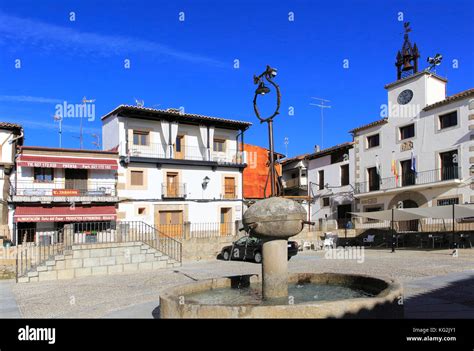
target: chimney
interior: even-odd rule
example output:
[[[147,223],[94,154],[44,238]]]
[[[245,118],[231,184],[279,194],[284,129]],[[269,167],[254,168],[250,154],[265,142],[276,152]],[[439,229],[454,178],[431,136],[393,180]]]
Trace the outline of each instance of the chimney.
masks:
[[[320,152],[320,146],[319,145],[315,145],[314,147],[314,151],[315,153]]]

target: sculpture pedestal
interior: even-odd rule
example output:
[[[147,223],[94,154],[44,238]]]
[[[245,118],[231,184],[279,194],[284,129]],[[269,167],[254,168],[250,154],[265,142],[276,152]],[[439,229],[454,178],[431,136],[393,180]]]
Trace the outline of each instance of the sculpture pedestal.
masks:
[[[262,267],[262,282],[263,298],[268,299],[283,298],[288,297],[288,241],[279,239],[280,240],[274,240],[266,241],[263,245],[262,254],[263,258]]]

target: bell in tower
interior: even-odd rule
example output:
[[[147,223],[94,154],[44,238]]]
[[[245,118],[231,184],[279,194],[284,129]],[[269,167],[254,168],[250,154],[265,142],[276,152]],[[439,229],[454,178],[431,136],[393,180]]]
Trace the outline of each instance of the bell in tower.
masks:
[[[395,64],[397,68],[397,79],[401,79],[414,74],[418,72],[418,59],[420,56],[416,44],[412,45],[409,39],[408,33],[412,30],[409,26],[409,22],[405,22],[404,25],[405,32],[404,37],[404,42],[401,50],[398,51]]]

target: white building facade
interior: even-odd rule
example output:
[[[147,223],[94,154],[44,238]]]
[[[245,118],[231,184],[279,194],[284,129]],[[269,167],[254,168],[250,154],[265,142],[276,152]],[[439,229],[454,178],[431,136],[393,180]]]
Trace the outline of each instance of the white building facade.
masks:
[[[286,196],[306,196],[308,193],[308,161],[305,157],[309,154],[304,154],[292,158],[286,159],[281,160],[282,170],[282,174],[281,178],[283,189],[283,194]]]
[[[16,243],[21,244],[29,242],[46,244],[58,242],[65,225],[74,228],[76,234],[81,234],[84,238],[95,239],[97,231],[109,229],[116,220],[116,207],[118,199],[116,188],[118,163],[118,155],[116,151],[109,151],[22,146],[18,151],[15,162],[15,171],[10,178],[9,191],[9,226],[14,235],[11,239]]]
[[[308,163],[308,193],[311,199],[310,211],[311,215],[311,221],[315,222],[318,228],[322,230],[331,229],[343,229],[351,217],[350,212],[354,211],[353,201],[354,202],[353,186],[354,184],[354,151],[352,142],[348,142],[305,156]]]
[[[238,149],[239,137],[242,145],[243,133],[252,123],[185,113],[175,109],[159,110],[140,107],[121,105],[103,117],[103,144],[105,149],[117,147],[119,153],[120,163],[118,174],[118,195],[120,199],[118,214],[119,220],[142,221],[170,235],[179,237],[183,234],[183,223],[214,223],[223,234],[234,229],[233,223],[242,219],[242,171],[246,165],[243,153]]]
[[[357,211],[370,211],[390,209],[396,207],[419,207],[469,203],[474,201],[472,180],[474,155],[473,133],[474,127],[474,88],[446,98],[446,79],[424,70],[385,86],[388,94],[388,117],[353,130],[355,155],[355,191],[354,195],[357,200]]]
[[[11,240],[11,233],[8,227],[8,202],[10,190],[11,175],[14,171],[15,159],[16,151],[18,146],[22,145],[24,136],[22,127],[20,125],[7,122],[0,122],[0,187],[1,191],[0,208],[0,235]]]

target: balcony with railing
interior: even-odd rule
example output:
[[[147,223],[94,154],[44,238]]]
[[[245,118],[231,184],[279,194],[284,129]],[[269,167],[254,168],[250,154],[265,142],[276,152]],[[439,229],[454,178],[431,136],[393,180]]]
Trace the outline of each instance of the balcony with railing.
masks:
[[[237,186],[225,185],[222,193],[221,196],[222,199],[238,199]]]
[[[295,177],[297,178],[293,178],[286,180],[284,180],[283,183],[284,188],[289,189],[297,188],[302,189],[307,189],[307,179],[304,177]]]
[[[118,200],[115,181],[106,181],[102,180],[98,181],[84,180],[71,182],[67,181],[38,182],[33,180],[19,180],[12,183],[10,187],[10,195],[13,202],[63,202],[67,201],[82,202],[117,202]]]
[[[179,149],[172,148],[168,145],[157,143],[150,143],[146,145],[137,145],[129,142],[128,151],[128,156],[136,158],[148,158],[166,160],[202,161],[213,162],[220,165],[236,165],[234,164],[241,165],[245,163],[241,152],[236,149],[228,149],[224,151],[213,151],[203,147],[182,145]]]
[[[364,182],[356,183],[354,189],[355,194],[361,194],[378,191],[384,191],[402,188],[412,187],[439,183],[454,182],[461,179],[461,167],[444,167],[442,168],[419,172],[416,173],[412,171],[403,173],[398,177],[393,176],[393,177],[382,178]]]
[[[162,198],[165,199],[182,199],[186,198],[187,193],[186,192],[186,184],[184,183],[162,183]]]

